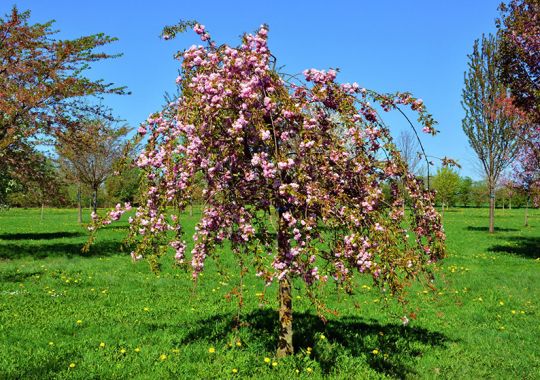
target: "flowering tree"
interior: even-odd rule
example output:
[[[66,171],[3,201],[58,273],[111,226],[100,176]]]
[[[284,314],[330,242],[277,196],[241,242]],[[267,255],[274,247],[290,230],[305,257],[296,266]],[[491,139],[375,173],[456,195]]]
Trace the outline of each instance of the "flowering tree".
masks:
[[[494,233],[495,191],[495,187],[502,173],[512,162],[518,149],[517,138],[517,127],[521,122],[519,116],[506,110],[511,104],[511,100],[508,96],[508,89],[500,80],[499,72],[500,68],[498,53],[498,41],[492,34],[474,42],[473,51],[469,56],[468,70],[465,74],[465,81],[462,93],[462,105],[465,111],[465,116],[462,121],[462,128],[478,158],[484,171],[489,193],[489,232]]]
[[[306,83],[273,70],[274,61],[267,45],[267,27],[263,26],[254,34],[243,35],[241,46],[216,45],[203,25],[194,23],[182,23],[164,30],[166,40],[191,25],[207,46],[193,46],[179,54],[182,64],[181,76],[177,78],[181,95],[166,111],[152,116],[139,130],[140,135],[147,135],[148,143],[136,162],[146,175],[141,205],[130,220],[132,237],[137,243],[133,259],[148,258],[152,262],[172,246],[177,261],[191,266],[194,279],[203,271],[207,258],[220,253],[215,247],[228,240],[236,257],[253,261],[258,276],[269,284],[279,282],[279,314],[280,330],[277,355],[284,356],[293,353],[291,279],[298,278],[309,287],[318,282],[334,281],[349,286],[356,272],[368,275],[389,294],[398,295],[410,280],[423,276],[431,277],[432,264],[444,256],[444,235],[439,216],[433,206],[433,194],[410,172],[371,102],[377,102],[386,112],[403,104],[417,111],[425,132],[435,134],[434,122],[421,100],[404,93],[383,96],[360,88],[357,84],[337,84],[335,70],[322,71],[310,69],[303,72]],[[201,172],[203,176],[205,206],[194,236],[194,248],[186,253],[180,214],[188,204],[197,177]],[[126,208],[119,205],[103,219],[97,219],[92,229],[119,219]],[[391,189],[389,199],[383,196],[382,185],[387,183]],[[405,212],[405,195],[410,199],[411,210]]]
[[[506,4],[502,3],[499,8],[501,12],[501,18],[497,20],[498,33],[501,40],[501,44],[499,53],[501,64],[501,80],[510,87],[517,106],[522,110],[527,113],[535,124],[540,124],[540,2],[536,0],[511,0]]]

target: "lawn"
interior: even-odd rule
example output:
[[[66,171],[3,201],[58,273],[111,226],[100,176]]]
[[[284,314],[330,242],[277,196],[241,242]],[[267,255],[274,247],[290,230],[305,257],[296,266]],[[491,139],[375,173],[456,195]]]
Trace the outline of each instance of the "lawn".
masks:
[[[540,377],[540,329],[539,310],[540,288],[540,210],[531,211],[529,227],[523,227],[523,210],[496,210],[496,234],[487,234],[487,209],[451,209],[445,213],[449,255],[439,271],[434,292],[415,286],[410,290],[408,308],[416,317],[405,327],[401,322],[402,308],[392,302],[385,306],[384,297],[365,279],[352,296],[336,295],[328,289],[323,299],[328,306],[340,310],[325,323],[318,318],[301,288],[295,290],[295,356],[282,360],[274,359],[276,343],[276,286],[267,287],[249,273],[241,283],[235,262],[225,250],[220,261],[209,264],[195,289],[189,273],[173,267],[171,257],[164,258],[162,272],[154,275],[145,262],[134,263],[120,245],[128,227],[124,221],[102,230],[89,254],[79,251],[86,240],[86,231],[76,224],[76,210],[46,210],[40,221],[40,210],[12,210],[0,212],[0,379],[40,378],[108,379],[283,378],[334,378],[338,379],[391,378],[515,378],[532,379]],[[238,312],[239,288],[244,297],[243,308]],[[197,217],[185,217],[191,231]]]

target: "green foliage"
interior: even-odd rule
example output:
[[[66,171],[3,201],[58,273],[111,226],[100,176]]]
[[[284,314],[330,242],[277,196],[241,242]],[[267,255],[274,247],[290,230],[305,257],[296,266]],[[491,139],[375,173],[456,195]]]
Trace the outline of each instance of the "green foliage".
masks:
[[[139,168],[135,167],[130,167],[120,171],[117,175],[110,176],[105,182],[105,187],[107,194],[107,199],[110,203],[127,202],[134,204],[136,203],[137,195],[141,178],[141,172]]]
[[[458,193],[459,200],[462,206],[467,207],[469,206],[471,202],[473,197],[472,190],[473,182],[471,178],[469,177],[460,178]]]
[[[79,250],[86,240],[86,230],[76,225],[76,210],[46,210],[44,223],[39,223],[39,210],[11,210],[0,214],[0,257],[4,260],[0,269],[0,378],[52,378],[61,379],[116,378],[160,379],[197,378],[310,378],[354,379],[359,378],[536,378],[540,370],[540,358],[536,354],[540,333],[538,329],[540,282],[537,257],[540,250],[540,211],[532,209],[529,228],[522,227],[523,210],[500,210],[496,239],[484,233],[483,221],[485,210],[453,209],[444,216],[450,254],[440,273],[437,292],[426,292],[420,287],[412,287],[409,294],[416,310],[406,328],[401,322],[402,311],[389,304],[392,313],[381,313],[381,294],[365,282],[358,282],[350,303],[326,289],[322,289],[327,306],[340,309],[340,315],[330,317],[325,325],[317,316],[300,288],[294,300],[297,324],[295,339],[296,355],[284,360],[274,359],[277,319],[272,309],[276,306],[276,286],[267,287],[247,274],[241,284],[232,255],[221,255],[221,262],[210,262],[194,293],[177,291],[192,284],[191,275],[169,265],[170,259],[164,258],[163,272],[157,278],[144,263],[134,264],[129,260],[129,249],[121,250],[121,242],[128,223],[122,222],[104,229],[95,245],[86,256]],[[237,296],[242,289],[244,304],[240,315],[242,326],[237,324]],[[201,213],[196,213],[193,218],[184,215],[190,235]]]
[[[454,205],[458,194],[460,183],[460,178],[458,173],[450,167],[442,166],[437,171],[435,175],[432,180],[432,185],[436,192],[437,201],[446,206]]]

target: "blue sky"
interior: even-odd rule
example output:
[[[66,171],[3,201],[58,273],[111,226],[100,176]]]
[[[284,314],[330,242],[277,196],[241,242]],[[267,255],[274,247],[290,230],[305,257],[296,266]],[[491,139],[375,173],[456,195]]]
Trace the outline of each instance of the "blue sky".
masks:
[[[236,45],[241,33],[255,30],[262,22],[270,25],[269,44],[280,65],[284,65],[287,72],[298,73],[307,68],[340,68],[339,81],[358,82],[361,86],[378,91],[409,91],[422,98],[439,123],[440,134],[435,137],[425,136],[423,140],[429,155],[454,157],[463,165],[460,173],[478,179],[480,175],[475,167],[475,157],[461,128],[461,120],[464,113],[460,104],[463,76],[473,41],[484,33],[494,32],[499,0],[435,0],[325,1],[191,1],[139,0],[127,1],[1,0],[0,13],[6,14],[13,5],[32,11],[32,22],[55,19],[60,38],[70,38],[101,32],[120,39],[106,50],[124,54],[121,58],[95,65],[88,75],[127,86],[133,95],[107,98],[106,102],[113,108],[115,113],[134,127],[162,105],[165,91],[173,92],[179,63],[172,58],[173,53],[199,41],[193,33],[184,34],[172,41],[164,41],[158,38],[162,27],[182,19],[195,19],[204,24],[217,41]],[[392,116],[386,118],[396,135],[404,125],[400,118]]]

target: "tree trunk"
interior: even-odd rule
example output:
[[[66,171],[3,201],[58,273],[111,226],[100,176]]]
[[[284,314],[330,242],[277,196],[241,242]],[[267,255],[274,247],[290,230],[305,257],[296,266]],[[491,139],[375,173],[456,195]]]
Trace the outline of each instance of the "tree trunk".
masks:
[[[512,199],[513,198],[509,197],[509,210],[513,209],[512,208]]]
[[[490,182],[488,185],[489,189],[489,233],[494,233],[494,221],[495,201],[495,196],[493,186]]]
[[[292,292],[290,279],[287,274],[279,280],[279,321],[280,325],[277,352],[276,357],[281,358],[293,354],[293,335],[292,324],[293,320],[292,307]],[[282,213],[279,211],[278,248],[278,253],[279,257],[284,258],[289,254],[290,248],[287,223],[282,217]]]
[[[445,204],[443,201],[441,204],[441,219],[444,218],[444,208]]]
[[[529,200],[530,198],[528,197],[527,199],[525,211],[525,219],[524,226],[527,227],[528,225],[528,216]]]
[[[92,204],[93,212],[96,213],[97,213],[97,197],[98,189],[93,189],[92,200]]]
[[[81,192],[81,188],[79,184],[77,192],[78,215],[78,223],[81,224],[82,224],[82,213]]]

